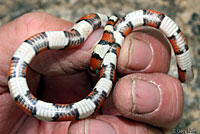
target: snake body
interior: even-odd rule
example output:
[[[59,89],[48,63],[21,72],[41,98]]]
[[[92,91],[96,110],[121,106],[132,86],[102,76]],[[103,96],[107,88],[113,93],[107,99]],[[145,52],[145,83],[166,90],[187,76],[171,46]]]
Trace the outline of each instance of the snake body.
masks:
[[[101,107],[104,101],[108,96],[112,88],[115,78],[117,58],[124,39],[127,35],[137,27],[146,26],[154,27],[162,32],[170,42],[175,54],[178,68],[179,80],[182,82],[190,81],[193,77],[192,66],[188,45],[184,36],[180,29],[175,22],[166,15],[160,12],[152,10],[138,10],[130,13],[120,19],[116,16],[109,17],[103,14],[96,13],[88,14],[80,18],[71,29],[70,31],[51,31],[38,33],[25,40],[19,47],[14,54],[11,60],[8,75],[8,83],[11,95],[16,102],[18,106],[30,115],[41,120],[50,121],[76,120],[86,118],[90,116]],[[58,104],[46,102],[39,100],[31,93],[26,80],[28,66],[34,57],[39,53],[45,50],[54,49],[60,50],[61,49],[67,49],[76,47],[82,44],[92,32],[100,27],[104,27],[104,34],[94,50],[90,62],[90,72],[95,75],[99,76],[98,82],[87,97],[77,102],[69,104]]]

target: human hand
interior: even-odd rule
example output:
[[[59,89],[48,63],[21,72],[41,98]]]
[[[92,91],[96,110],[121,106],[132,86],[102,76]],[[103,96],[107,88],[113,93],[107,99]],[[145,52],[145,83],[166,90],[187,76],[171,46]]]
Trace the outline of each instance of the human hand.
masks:
[[[132,133],[162,133],[162,131],[173,128],[178,122],[181,116],[183,105],[183,97],[182,88],[178,80],[166,74],[169,68],[170,54],[170,48],[165,39],[157,32],[149,32],[149,30],[140,30],[129,35],[126,39],[122,48],[119,56],[117,68],[121,78],[116,84],[112,93],[102,107],[102,113],[98,113],[91,118],[73,122],[46,122],[35,119],[27,115],[20,109],[16,105],[8,92],[7,77],[9,62],[13,54],[23,41],[30,36],[36,33],[44,31],[49,31],[68,30],[74,24],[40,12],[35,12],[24,15],[5,25],[0,28],[0,54],[1,52],[0,64],[0,133],[70,133],[70,134],[93,133],[97,134],[100,133],[108,134],[117,133],[121,134]],[[41,100],[59,103],[70,103],[85,97],[94,86],[92,81],[88,75],[86,70],[88,67],[92,50],[95,44],[102,34],[102,28],[92,33],[92,34],[82,46],[69,50],[55,51],[57,50],[45,51],[35,57],[28,70],[28,83],[32,92],[39,95]],[[37,94],[35,89],[38,89]]]

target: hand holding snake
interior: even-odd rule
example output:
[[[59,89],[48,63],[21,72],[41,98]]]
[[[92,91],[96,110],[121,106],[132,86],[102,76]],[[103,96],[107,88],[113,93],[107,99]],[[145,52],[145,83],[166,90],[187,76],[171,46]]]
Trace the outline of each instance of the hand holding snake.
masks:
[[[179,93],[179,97],[175,100],[181,103],[178,104],[178,111],[175,115],[171,116],[171,121],[172,123],[167,127],[171,127],[174,126],[175,122],[174,116],[176,117],[180,116],[180,114],[182,110],[182,96],[182,92],[181,87],[178,81],[173,78],[163,74],[139,74],[137,73],[131,74],[131,70],[135,68],[140,68],[140,70],[143,70],[139,67],[143,66],[141,65],[132,65],[132,62],[129,62],[129,65],[126,64],[127,56],[126,59],[122,60],[120,67],[118,67],[121,72],[121,74],[130,74],[130,75],[121,78],[121,80],[117,82],[117,85],[114,90],[113,95],[113,99],[115,106],[120,113],[129,118],[133,118],[139,121],[145,122],[156,126],[160,126],[161,127],[166,126],[165,122],[163,118],[164,117],[160,118],[164,112],[160,109],[163,109],[163,103],[167,100],[165,95],[170,93],[173,97],[178,95]],[[137,107],[137,102],[135,112],[132,108],[133,104],[130,98],[131,96],[132,90],[131,92],[132,86],[131,86],[134,82],[137,84],[133,84],[137,87],[135,89],[143,85],[147,85],[145,83],[141,84],[139,83],[144,82],[148,82],[151,81],[150,86],[152,83],[156,84],[151,87],[153,87],[156,85],[160,85],[161,89],[159,89],[163,94],[165,97],[162,97],[162,103],[160,104],[157,112],[153,113],[158,116],[156,117],[161,119],[156,122],[151,121],[151,117],[154,115],[149,115],[149,118],[139,117],[134,117],[134,112],[140,113],[151,112],[155,110],[144,109]],[[83,68],[88,65],[89,61],[89,57],[87,53],[89,52],[91,56],[91,51],[87,51],[92,49],[92,45],[90,44],[95,44],[96,40],[95,41],[91,39],[93,35],[93,37],[97,37],[99,31],[96,31],[96,33],[93,33],[89,39],[83,44],[87,45],[84,48],[84,45],[80,47],[77,53],[73,50],[68,50],[64,51],[67,53],[61,52],[54,52],[54,56],[63,57],[65,57],[62,55],[68,56],[68,58],[62,58],[57,61],[56,58],[51,61],[50,59],[44,63],[41,62],[42,58],[45,61],[42,57],[43,57],[41,52],[41,57],[39,54],[37,58],[41,58],[40,61],[42,64],[38,67],[34,68],[34,62],[33,65],[32,65],[34,69],[33,70],[37,71],[39,70],[44,72],[44,74],[52,75],[56,73],[54,72],[53,71],[55,66],[49,66],[50,69],[52,67],[51,71],[46,71],[46,69],[42,69],[42,65],[43,65],[53,64],[53,60],[58,62],[57,63],[62,61],[60,60],[65,60],[66,64],[61,64],[59,65],[66,66],[67,66],[69,70],[65,70],[64,71],[62,67],[59,68],[59,66],[56,68],[58,73],[62,74],[66,71],[68,71],[68,73],[73,73],[78,71],[76,70],[80,71],[81,67]],[[156,64],[155,65],[156,60],[161,60],[165,59],[167,65],[169,62],[169,54],[167,54],[169,49],[166,49],[166,47],[161,48],[163,56],[158,57],[160,58],[154,58],[161,54],[162,53],[155,50],[159,48],[158,47],[158,46],[162,46],[159,40],[157,38],[157,42],[156,41],[156,38],[152,37],[147,34],[141,33],[143,34],[140,34],[136,33],[136,38],[141,37],[141,36],[145,37],[149,42],[149,44],[153,43],[154,41],[154,44],[158,43],[159,44],[160,45],[155,46],[153,44],[151,49],[153,49],[154,50],[154,54],[151,58],[151,64],[149,68],[145,70],[144,70],[140,72],[167,72],[169,66],[165,65],[161,64],[161,65],[157,64],[159,67],[155,66]],[[64,21],[56,21],[58,22],[62,24],[63,25],[58,26],[59,28],[53,24],[49,23],[49,27],[45,25],[43,30],[41,27],[36,30],[38,28],[32,28],[33,32],[32,33],[28,33],[28,35],[25,35],[24,39],[25,39],[29,36],[42,31],[59,30],[67,30],[62,23],[64,23]],[[116,121],[118,122],[122,121],[120,118],[112,116],[111,117],[101,116],[97,116],[100,121],[104,121],[107,120],[108,122],[115,119],[120,121]],[[171,83],[171,82],[176,83],[174,84],[179,86],[172,87],[174,86],[172,84],[171,87],[170,91],[168,86],[169,85],[166,81],[166,80]],[[12,22],[9,27],[4,26],[3,29],[10,28],[10,29],[14,28],[10,26],[16,25],[16,19],[15,22]],[[146,48],[146,46],[144,46],[134,45],[133,48],[138,47],[138,52],[139,51],[142,51],[141,47]],[[127,55],[127,50],[128,50],[127,47],[123,49],[123,46],[121,52],[124,52],[124,55]],[[16,37],[13,37],[16,42],[15,44],[19,43],[17,42],[22,42],[23,40],[18,39],[16,40]],[[130,43],[127,43],[131,41],[128,39],[123,42],[128,44],[128,45],[131,50]],[[74,59],[70,61],[75,54],[78,54],[77,59]],[[9,50],[15,51],[17,46],[14,48],[9,47],[8,51]],[[171,89],[173,89],[177,87],[178,92],[174,93],[174,90],[172,92]],[[79,63],[80,67],[74,66],[76,65],[72,62],[76,62]],[[46,18],[56,19],[45,14]],[[135,42],[137,45],[137,41],[139,42],[138,40],[134,39],[131,42]],[[122,59],[123,55],[120,54],[118,60]],[[112,110],[106,110],[106,112],[112,113]],[[139,94],[141,90],[136,90],[136,95],[138,91]],[[38,24],[38,27],[45,21],[41,22],[40,20],[40,22],[42,23]],[[123,93],[125,93],[129,96],[125,97]],[[125,91],[121,89],[125,89],[123,87],[127,87]],[[175,108],[171,104],[171,109]],[[51,78],[45,80],[50,81],[51,81]],[[68,22],[67,24],[69,27],[71,26]],[[36,58],[35,65],[36,67],[37,60]],[[163,79],[158,79],[162,76]],[[76,81],[72,79],[71,82],[72,82]],[[117,126],[117,124],[116,123],[112,124]],[[159,96],[157,101],[161,101],[158,99],[160,98]],[[11,30],[5,30],[8,32]],[[138,60],[140,59],[141,60],[139,55]],[[171,103],[175,105],[175,102]],[[29,26],[23,26],[27,28],[27,27]],[[130,39],[132,38],[130,34]],[[124,63],[126,65],[121,65]],[[123,104],[119,103],[121,102],[125,104]],[[105,105],[105,109],[106,109],[106,103]],[[128,114],[130,112],[133,114]],[[48,87],[48,84],[45,86]],[[145,102],[144,100],[146,99],[143,99],[144,103]],[[123,100],[127,100],[128,101],[123,101]],[[111,105],[112,104],[107,104],[107,105]],[[21,19],[17,19],[18,21]],[[90,41],[94,41],[93,43]],[[5,45],[8,47],[9,43],[8,45]],[[49,56],[51,55],[49,52]],[[150,100],[152,99],[148,99],[148,101]],[[145,64],[148,64],[148,60],[147,63]],[[35,85],[36,83],[32,84]],[[138,102],[139,104],[139,101],[135,101]],[[126,107],[122,107],[125,106],[126,104]],[[3,39],[6,40],[6,38]],[[131,52],[132,51],[128,51],[129,52]],[[162,69],[159,68],[163,67],[162,68]],[[156,91],[155,94],[157,94]],[[156,106],[153,107],[156,108]],[[13,41],[8,41],[11,42]],[[150,50],[146,51],[147,52]],[[10,57],[12,56],[11,54]],[[82,57],[84,56],[85,58]],[[71,63],[73,64],[68,64]],[[170,114],[172,113],[167,113]]]

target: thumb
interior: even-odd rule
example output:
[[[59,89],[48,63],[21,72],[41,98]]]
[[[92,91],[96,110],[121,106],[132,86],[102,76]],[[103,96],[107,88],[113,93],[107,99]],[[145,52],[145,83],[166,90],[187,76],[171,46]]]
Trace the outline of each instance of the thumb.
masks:
[[[135,72],[149,72],[147,73],[154,72],[158,72],[167,73],[169,68],[170,58],[170,47],[165,37],[159,32],[155,30],[151,29],[142,29],[128,35],[128,36],[125,40],[121,49],[118,61],[117,68],[120,73],[125,74],[129,74]]]
[[[113,92],[113,102],[117,109],[122,115],[131,119],[150,124],[154,126],[158,126],[164,128],[171,128],[175,127],[181,117],[182,112],[183,108],[183,94],[182,87],[179,81],[175,78],[165,74],[161,73],[153,73],[149,74],[135,73],[136,74],[131,74],[121,78],[117,83]]]

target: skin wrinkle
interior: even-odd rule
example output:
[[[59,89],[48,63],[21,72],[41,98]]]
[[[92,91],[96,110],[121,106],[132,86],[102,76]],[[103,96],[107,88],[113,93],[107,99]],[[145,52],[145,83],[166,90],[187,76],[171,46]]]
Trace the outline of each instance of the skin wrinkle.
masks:
[[[89,63],[91,55],[92,54],[89,54],[87,50],[79,50],[85,53],[82,54],[86,55],[83,57],[89,57],[88,60],[85,61],[81,59],[78,60],[78,62],[82,63],[80,65],[82,66],[77,66],[77,63],[76,66],[74,65],[76,67],[75,70],[76,72],[77,70],[81,71],[85,70],[89,68]],[[85,63],[84,64],[84,62],[85,62]],[[84,65],[85,65],[85,66],[84,67]]]
[[[148,134],[150,134],[150,130],[146,128],[145,129],[147,133]]]
[[[135,132],[134,133],[136,134],[137,132],[136,127],[134,130]]]
[[[137,128],[138,128],[137,124],[135,127],[135,134],[138,134]]]
[[[84,133],[87,134],[88,134],[88,132],[89,120],[87,119],[85,119],[84,124]]]
[[[173,86],[176,87],[175,90],[176,88],[175,93],[177,100],[179,100],[179,96],[177,90],[178,89],[176,84],[173,82]],[[174,105],[179,106],[180,105],[179,102],[180,101],[174,101],[177,103]],[[174,107],[177,108],[175,111],[177,112],[178,110],[178,107]]]
[[[62,56],[64,60],[60,60],[59,63],[60,67],[63,71],[65,73],[74,72],[78,72],[76,73],[83,71],[87,69],[87,67],[82,65],[86,65],[90,64],[88,63],[85,64],[83,60],[80,60],[78,61],[79,63],[78,67],[76,63],[74,63],[74,59],[69,58],[69,59],[66,58],[67,61],[65,61],[64,56]],[[76,53],[83,53],[83,55],[85,55],[84,51],[85,52],[87,53],[87,51],[85,50],[78,50],[78,51],[76,50],[71,52],[73,53],[71,54]],[[69,67],[68,69],[67,67],[66,69],[66,64],[64,63],[67,63]],[[87,57],[87,56],[83,56],[83,57]],[[69,69],[70,68],[71,71],[69,71]],[[87,62],[89,62],[88,60]],[[83,66],[80,66],[81,65]]]
[[[175,106],[177,105],[173,105],[172,104],[171,115],[175,115],[175,111],[176,113],[174,106]],[[175,101],[173,100],[178,100],[176,98],[172,97],[171,96],[172,102],[177,102]]]
[[[33,18],[31,17],[30,19],[30,15],[26,14],[25,13],[24,17],[21,17],[25,19],[24,20],[26,23],[26,34],[25,34],[27,38],[27,35],[31,35],[28,33],[30,33],[30,29],[29,31],[31,25],[32,28],[32,22]],[[28,17],[26,17],[26,16],[27,16]],[[27,18],[27,21],[26,19]],[[41,29],[42,29],[42,28],[41,27]]]
[[[45,134],[41,132],[43,132],[42,127],[42,122],[40,121],[38,121],[38,127],[39,125],[38,129],[39,127],[38,132],[40,132],[40,134]]]
[[[9,92],[7,85],[5,85],[1,84],[1,79],[0,82],[0,95],[5,94],[3,93]]]
[[[7,122],[8,117],[2,114],[6,114],[2,111],[5,111],[6,110],[6,106],[7,108],[10,101],[8,98],[8,102],[6,98],[5,100],[5,96],[8,96],[10,94],[8,92],[6,93],[1,94],[0,99],[1,100],[0,107],[0,112],[1,110],[0,117],[0,130],[4,132],[10,132],[11,130],[12,129],[8,130],[4,129],[6,128],[1,127],[5,125],[9,128],[13,128],[14,125],[16,125],[16,123],[9,124],[9,122]],[[6,101],[6,104],[1,103],[3,102]],[[16,122],[18,121],[16,120],[15,120]],[[7,115],[7,110],[6,112]]]
[[[128,65],[126,66],[130,66],[132,58],[131,54],[133,51],[134,46],[133,39],[129,39],[130,43],[129,47],[129,51],[128,55],[129,55]]]
[[[35,35],[30,31],[33,31],[29,29],[32,28],[30,29],[34,29],[33,26],[35,26],[38,30],[39,28],[41,29],[45,29],[46,27],[46,23],[38,23],[38,19],[42,17],[41,16],[45,18],[45,19],[44,19],[40,22],[45,22],[46,17],[47,19],[47,15],[52,17],[56,17],[54,16],[52,16],[44,12],[37,11],[37,12],[28,13],[24,14],[21,18],[25,18],[24,19],[26,23],[27,31],[26,35]],[[58,31],[67,30],[66,28],[67,28],[66,26],[62,25],[64,27],[58,26],[56,28]],[[39,30],[41,31],[33,32],[36,33],[43,32],[43,30]],[[58,22],[58,20],[54,22],[57,24],[56,22]],[[63,21],[65,20],[59,19]],[[47,31],[51,31],[53,30],[49,30]],[[34,25],[35,24],[36,24],[38,25]]]
[[[9,93],[8,88],[6,89],[2,88],[2,90],[0,86],[0,96],[6,93]]]
[[[5,79],[6,76],[7,78],[8,72],[7,74],[8,70],[8,65],[6,65],[2,63],[0,66],[1,66],[0,69],[0,87],[4,88],[8,86],[7,85],[8,79]],[[4,59],[3,58],[3,60],[4,60]],[[2,64],[3,64],[3,65],[2,66]]]
[[[132,79],[133,83],[132,81],[132,93],[133,103],[133,107],[131,112],[134,113],[135,113],[136,107],[136,98],[135,91],[136,83],[135,79]]]
[[[103,35],[103,33],[94,44],[92,47],[91,52],[92,53],[98,43],[101,39]]]
[[[47,56],[41,60],[39,60],[39,63],[41,63],[40,66],[39,70],[40,68],[44,68],[45,70],[45,67],[41,65],[45,65],[43,64],[45,63],[42,64],[43,61],[45,61],[45,59],[49,59],[47,58],[51,57],[52,61],[61,61],[57,59],[60,59],[56,57],[59,57],[56,55],[54,55],[56,50],[52,50],[52,54],[50,54],[51,49],[48,54],[47,52]],[[46,74],[50,74],[51,76],[51,73],[50,73],[52,70],[56,72],[56,70],[59,70],[56,68],[51,68],[58,64],[58,65],[60,64],[56,62],[52,62],[49,66],[51,69],[50,70],[48,69],[45,71],[43,71],[45,75]],[[44,52],[43,56],[45,54]]]
[[[54,67],[54,68],[51,68],[49,72],[47,71],[45,73],[47,74],[51,74],[52,75],[50,72],[53,71],[53,75],[55,72],[58,72],[56,70],[59,70],[58,67],[61,68],[61,66],[59,66],[57,67],[57,64],[60,65],[60,63],[59,63],[61,60],[59,60],[60,57],[59,57],[59,55],[55,55],[55,56],[53,54],[56,54],[56,50],[53,50],[54,53],[52,53],[52,55],[50,53],[48,53],[49,57],[51,57],[52,58],[52,61],[55,61],[55,62],[51,62],[51,64],[50,65],[51,67]],[[41,64],[41,67],[43,67],[44,66],[44,64]],[[60,61],[57,63],[56,61]],[[55,68],[55,65],[57,68]],[[45,59],[42,59],[45,60]],[[41,62],[43,62],[41,61]],[[47,57],[48,58],[48,57]],[[48,63],[48,62],[47,62]],[[43,66],[42,66],[43,65]]]
[[[30,32],[29,28],[31,26],[28,25],[31,25],[32,28],[32,26],[31,21],[32,23],[31,19],[32,21],[32,17],[29,16],[33,16],[28,13],[26,14],[25,14],[21,17],[16,19],[16,25],[14,25],[14,30],[15,32],[13,33],[19,33],[20,30],[19,29],[18,24],[20,27],[20,23],[21,23],[25,24],[23,26],[23,34],[25,38],[24,40],[27,38]],[[15,44],[16,44],[16,42],[14,43],[11,42],[7,44],[12,44],[10,43]],[[23,41],[20,42],[20,43],[21,44]],[[14,39],[13,42],[15,41]]]
[[[62,66],[64,66],[62,60],[60,60],[59,63],[59,65],[61,69],[64,73],[67,73],[66,69],[64,69],[66,68]],[[72,64],[71,62],[67,61],[68,65],[69,64],[71,63]],[[71,65],[71,66],[72,66],[73,65]]]
[[[7,79],[3,78],[3,77],[7,76],[7,69],[8,67],[6,66],[9,66],[4,64],[6,63],[1,63],[0,68],[0,76],[1,74],[0,79],[0,88],[2,88],[2,90],[6,88],[5,87],[7,86]],[[8,48],[3,48],[3,45],[1,45],[1,48],[3,52],[2,53],[6,52],[4,50]],[[8,38],[3,38],[6,39]],[[2,93],[4,92],[3,90]],[[8,39],[7,41],[9,41]]]
[[[131,55],[130,57],[130,52],[132,52],[131,47],[132,45],[133,47],[132,42],[132,41],[133,40],[129,39],[131,45],[127,46],[129,47],[128,56],[130,59]],[[120,67],[124,70],[131,70],[125,66],[127,66],[128,65]],[[124,42],[123,41],[123,43],[124,43]],[[117,61],[118,63],[118,60]]]
[[[52,124],[47,124],[47,122],[45,122],[39,121],[39,131],[41,134],[52,133],[55,131],[52,129],[50,129],[51,125]]]
[[[21,111],[20,110],[21,113],[20,114],[22,115],[18,116],[18,117],[15,121],[14,123],[10,124],[7,125],[12,125],[10,128],[9,134],[10,133],[14,133],[14,131],[18,131],[21,125],[22,124],[23,124],[25,120],[28,116],[29,115],[25,114]],[[9,93],[5,93],[3,95],[7,94]],[[2,98],[2,95],[1,96]]]
[[[176,87],[174,88],[175,89],[176,100],[178,100],[178,101],[175,101],[176,102],[176,104],[174,104],[174,106],[175,108],[172,109],[176,109],[174,110],[175,111],[175,114],[172,115],[180,115],[180,116],[174,116],[177,117],[177,119],[180,119],[176,121],[179,122],[181,119],[180,117],[182,116],[182,114],[178,114],[179,111],[177,106],[180,106],[181,104],[179,104],[180,102],[179,101],[180,100],[179,97],[180,97],[177,90],[179,88],[177,87],[178,85],[176,85],[174,81],[171,82],[173,83],[173,87]],[[184,99],[184,96],[183,96],[183,99]],[[183,100],[184,101],[184,100]],[[173,102],[174,102],[174,101]]]
[[[21,125],[18,119],[17,121],[16,119],[16,122],[12,129],[11,128],[12,131],[9,133],[15,133],[18,132],[16,133],[21,132],[19,131],[23,128],[20,126],[23,126],[27,119],[29,118],[28,115],[24,114],[23,113],[24,118],[21,123]],[[13,129],[14,130],[16,126],[18,126],[16,132],[13,132]],[[20,119],[23,117],[19,116]]]

